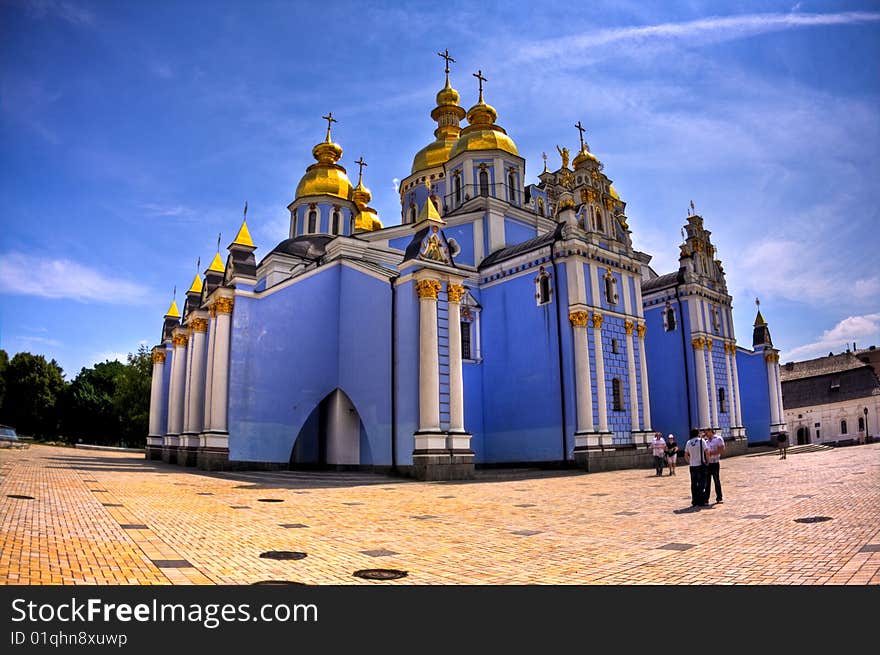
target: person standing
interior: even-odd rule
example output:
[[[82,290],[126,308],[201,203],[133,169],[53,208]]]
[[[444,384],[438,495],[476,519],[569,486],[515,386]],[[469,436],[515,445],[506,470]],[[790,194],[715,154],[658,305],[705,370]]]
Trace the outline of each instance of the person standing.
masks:
[[[675,475],[677,456],[679,449],[673,434],[669,434],[667,437],[666,456],[667,464],[669,468],[669,476]]]
[[[654,459],[654,463],[656,472],[656,476],[662,476],[663,468],[664,464],[666,447],[667,445],[660,432],[655,432],[654,438],[651,445]]]
[[[691,429],[690,438],[685,445],[684,452],[685,460],[689,466],[692,501],[692,507],[706,506],[707,502],[705,495],[705,468],[707,445],[699,430]]]
[[[708,503],[708,498],[711,492],[712,481],[714,480],[716,504],[723,504],[722,493],[722,489],[720,479],[720,460],[725,448],[725,442],[722,436],[716,432],[710,431],[709,439],[707,440],[708,454],[706,490],[706,498]]]
[[[779,452],[781,453],[779,460],[786,459],[787,447],[787,434],[783,432],[778,434],[777,439]]]

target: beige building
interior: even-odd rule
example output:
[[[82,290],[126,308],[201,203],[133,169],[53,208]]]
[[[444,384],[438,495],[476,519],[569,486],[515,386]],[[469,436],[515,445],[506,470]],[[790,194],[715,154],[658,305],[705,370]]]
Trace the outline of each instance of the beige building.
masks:
[[[868,349],[857,354],[865,353],[862,357],[850,352],[799,362],[789,362],[781,367],[781,379],[785,420],[789,427],[791,444],[823,443],[846,444],[863,443],[880,435],[880,380],[874,367],[869,363],[871,355],[880,351]]]

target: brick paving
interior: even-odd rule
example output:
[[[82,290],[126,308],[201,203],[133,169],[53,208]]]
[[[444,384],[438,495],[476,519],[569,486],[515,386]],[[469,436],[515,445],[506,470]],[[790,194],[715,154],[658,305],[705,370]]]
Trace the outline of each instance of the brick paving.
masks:
[[[285,580],[309,584],[640,584],[874,585],[880,583],[880,443],[825,451],[790,454],[784,462],[773,456],[740,456],[721,461],[725,503],[691,512],[688,469],[681,465],[675,477],[656,478],[652,469],[587,474],[580,472],[484,471],[475,482],[426,483],[366,473],[280,472],[208,473],[152,462],[132,454],[33,446],[25,450],[0,450],[0,584],[241,584]],[[406,578],[381,583],[352,577],[355,571],[374,567],[407,570]],[[259,557],[262,552],[279,550],[307,552],[305,559],[278,561]],[[797,523],[795,518],[832,517],[825,522]]]

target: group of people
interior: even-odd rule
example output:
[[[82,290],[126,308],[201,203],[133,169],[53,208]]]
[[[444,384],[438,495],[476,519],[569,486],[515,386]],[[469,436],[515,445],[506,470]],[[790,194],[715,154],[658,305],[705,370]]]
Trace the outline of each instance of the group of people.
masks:
[[[685,445],[683,451],[685,460],[689,466],[691,485],[692,507],[708,506],[713,480],[715,489],[716,504],[724,503],[720,478],[720,460],[726,446],[722,436],[710,429],[705,430],[691,429],[690,438]],[[669,466],[669,476],[675,475],[677,457],[680,450],[672,433],[665,440],[661,433],[657,431],[651,445],[657,476],[662,476],[664,466]]]

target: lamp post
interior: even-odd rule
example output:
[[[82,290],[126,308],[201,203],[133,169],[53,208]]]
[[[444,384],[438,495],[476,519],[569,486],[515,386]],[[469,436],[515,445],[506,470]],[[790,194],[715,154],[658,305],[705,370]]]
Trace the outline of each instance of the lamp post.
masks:
[[[872,438],[869,431],[868,418],[868,410],[866,406],[863,410],[864,415],[865,439],[865,443],[872,443]]]

